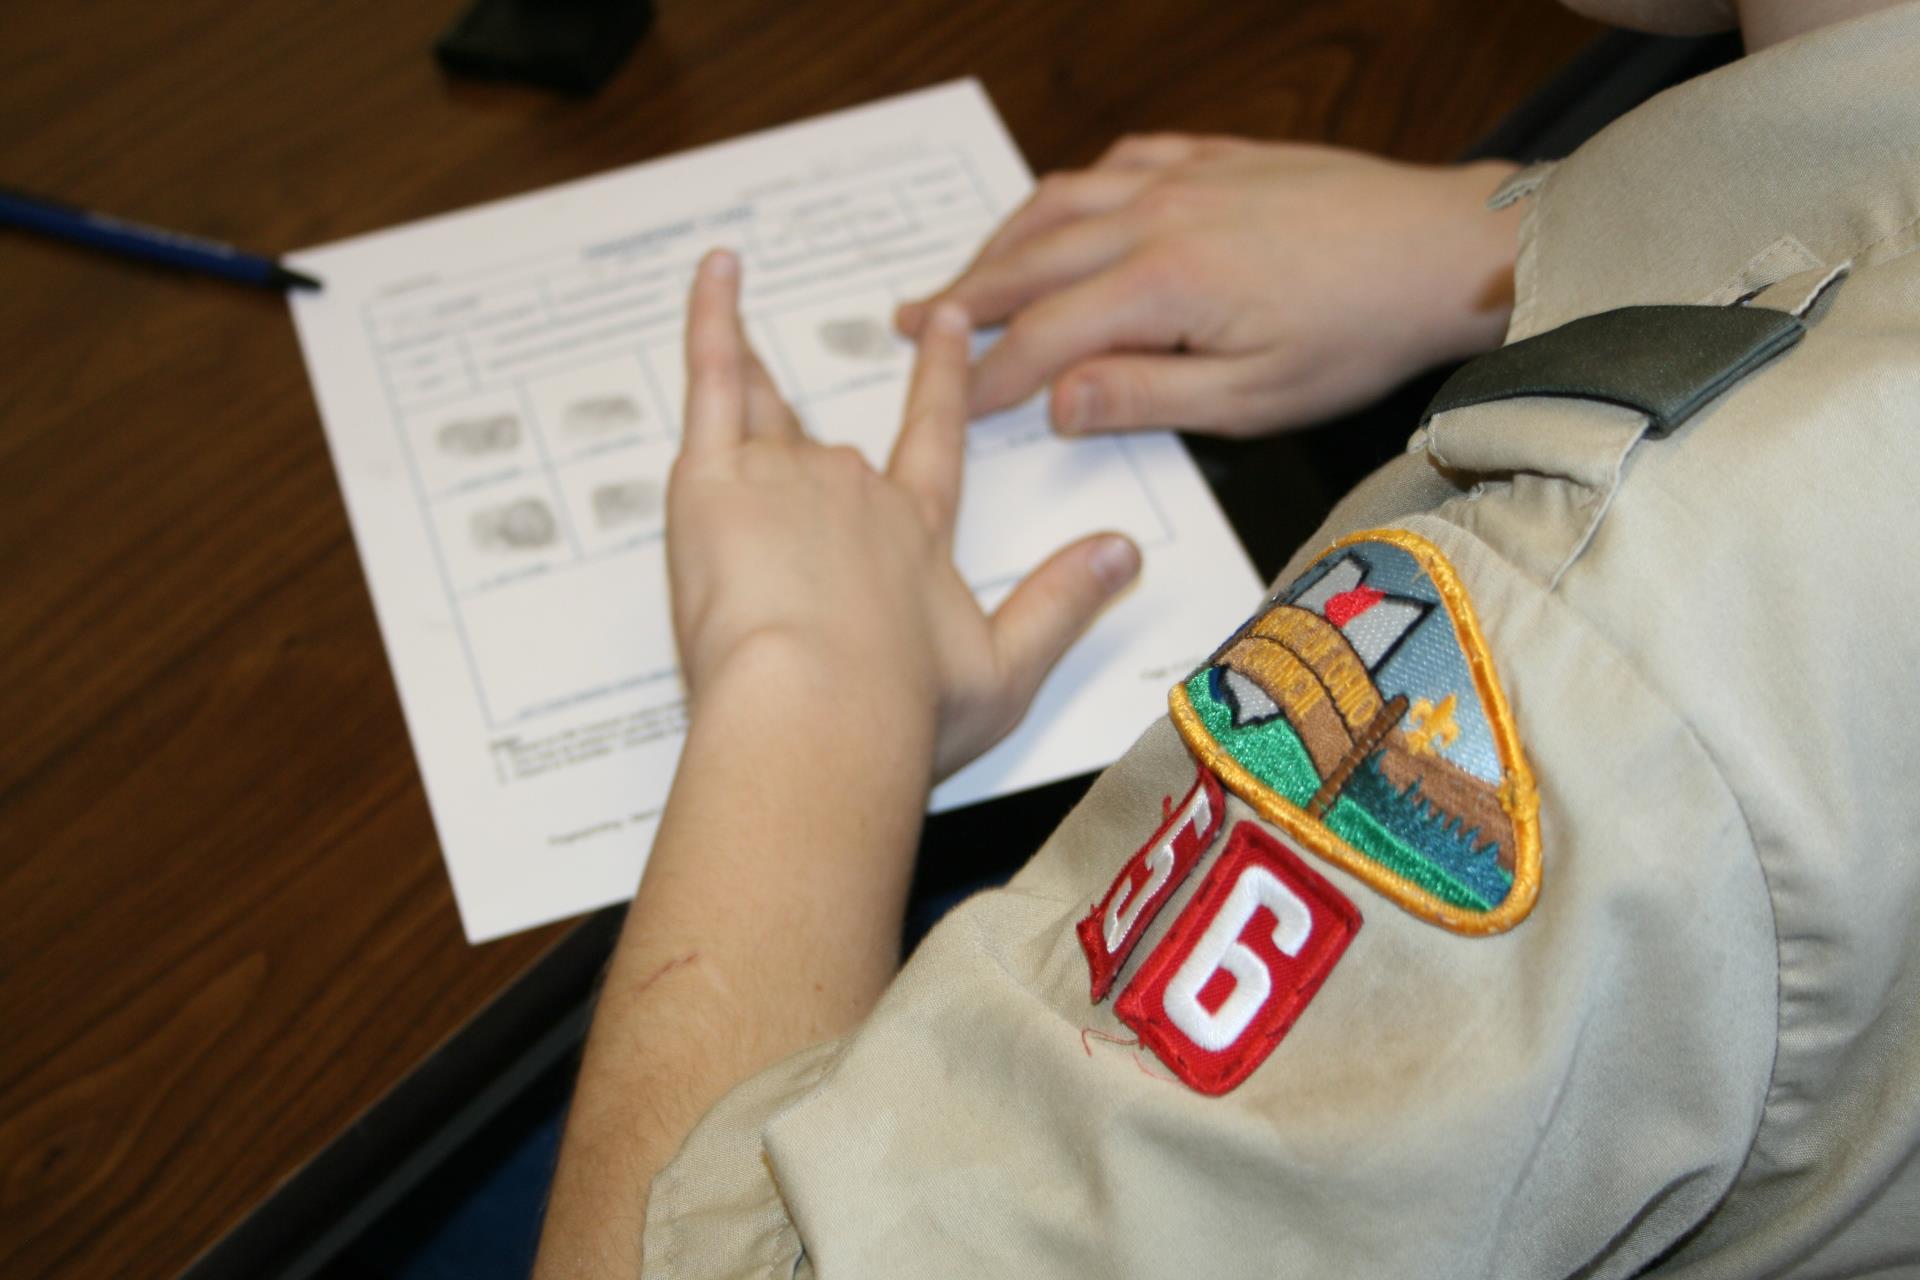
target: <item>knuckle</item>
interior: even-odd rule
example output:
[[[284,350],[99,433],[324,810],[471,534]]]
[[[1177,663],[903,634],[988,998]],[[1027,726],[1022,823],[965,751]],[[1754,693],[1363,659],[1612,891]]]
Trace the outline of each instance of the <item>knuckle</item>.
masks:
[[[950,504],[940,494],[914,494],[909,499],[913,519],[905,522],[911,549],[917,558],[929,559],[940,553],[944,556],[940,530],[952,515]]]
[[[1191,150],[1192,158],[1196,160],[1210,160],[1238,154],[1247,150],[1251,144],[1244,139],[1228,135],[1205,135],[1194,138]]]
[[[779,480],[786,471],[785,460],[777,456],[777,450],[750,445],[738,451],[735,464],[739,478],[749,483],[760,484]]]
[[[1005,386],[1035,376],[1034,368],[1046,362],[1047,340],[1056,327],[1050,324],[1045,316],[1030,308],[1014,314],[1005,327],[1001,338],[987,354],[975,370],[973,384],[977,395],[982,386]]]
[[[825,461],[840,477],[855,480],[863,479],[872,475],[872,470],[862,453],[853,445],[841,443],[827,446],[825,450]]]
[[[1088,175],[1080,171],[1055,171],[1039,179],[1034,204],[1049,213],[1069,213],[1077,211],[1086,203],[1089,189]]]
[[[997,262],[990,261],[973,267],[940,294],[931,299],[927,317],[931,319],[932,307],[945,303],[957,304],[968,311],[970,316],[996,291],[1000,273]]]
[[[1147,370],[1137,361],[1117,362],[1102,380],[1102,399],[1117,422],[1129,424],[1153,420],[1156,405],[1156,388]]]
[[[1108,158],[1119,161],[1129,161],[1163,154],[1184,145],[1187,140],[1185,135],[1170,131],[1150,131],[1123,135],[1110,147],[1107,154]]]
[[[1127,279],[1130,289],[1145,296],[1164,299],[1179,294],[1194,274],[1194,266],[1186,249],[1180,243],[1163,241],[1154,244],[1135,255],[1126,265]]]
[[[670,498],[682,497],[686,494],[691,473],[691,465],[683,453],[675,459],[668,469],[666,491]]]
[[[1031,689],[1039,682],[1024,671],[1015,674],[1011,697],[1007,691],[997,691],[986,701],[987,711],[985,717],[988,743],[996,743],[1010,734],[1023,720]]]
[[[1073,189],[1073,174],[1068,171],[1056,171],[1045,174],[1037,181],[1032,203],[1037,207],[1049,209],[1067,204]]]
[[[1178,222],[1190,219],[1198,210],[1198,199],[1193,185],[1177,180],[1160,180],[1145,188],[1136,198],[1136,207],[1149,218],[1161,222]]]
[[[1062,173],[1046,173],[1033,184],[1033,198],[1027,202],[1028,213],[1047,213],[1066,206],[1066,175]]]
[[[734,368],[731,353],[719,344],[711,342],[694,342],[689,345],[689,369],[695,381],[708,382],[729,376]]]
[[[1000,339],[988,352],[982,363],[984,369],[997,369],[1005,367],[1010,359],[1020,357],[1035,342],[1036,336],[1043,332],[1043,324],[1031,308],[1016,313],[1007,323]]]
[[[926,405],[921,405],[910,409],[903,420],[903,433],[913,437],[924,437],[941,435],[945,433],[953,414],[939,407]]]

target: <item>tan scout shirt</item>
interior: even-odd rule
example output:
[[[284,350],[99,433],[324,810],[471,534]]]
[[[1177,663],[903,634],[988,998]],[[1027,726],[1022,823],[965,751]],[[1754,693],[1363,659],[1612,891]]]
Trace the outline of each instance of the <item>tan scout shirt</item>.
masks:
[[[1091,993],[1076,925],[1196,780],[1193,759],[1171,723],[1152,727],[1006,889],[969,900],[934,931],[861,1031],[749,1082],[717,1107],[654,1186],[646,1236],[647,1276],[1889,1276],[1920,1268],[1920,539],[1920,29],[1913,4],[1777,47],[1649,102],[1532,184],[1512,339],[1627,304],[1756,302],[1790,312],[1842,263],[1852,276],[1816,301],[1805,340],[1658,441],[1637,412],[1592,401],[1533,397],[1444,413],[1346,502],[1295,571],[1346,532],[1392,524],[1438,546],[1470,597],[1538,790],[1540,884],[1532,911],[1507,931],[1467,937],[1426,921],[1325,857],[1305,859],[1363,918],[1317,994],[1249,1078],[1215,1097],[1188,1087]],[[1227,843],[1217,838],[1154,921],[1114,987],[1133,983]],[[1229,793],[1225,826],[1260,819]]]

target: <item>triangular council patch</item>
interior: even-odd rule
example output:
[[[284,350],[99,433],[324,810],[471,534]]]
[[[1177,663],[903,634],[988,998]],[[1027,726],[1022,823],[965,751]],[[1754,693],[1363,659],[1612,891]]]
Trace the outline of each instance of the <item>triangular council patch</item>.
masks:
[[[1189,746],[1231,791],[1311,850],[1351,873],[1409,911],[1458,933],[1487,934],[1509,929],[1529,913],[1539,890],[1540,866],[1536,792],[1514,724],[1467,596],[1444,555],[1426,539],[1402,530],[1373,530],[1339,541],[1171,694],[1172,717]]]

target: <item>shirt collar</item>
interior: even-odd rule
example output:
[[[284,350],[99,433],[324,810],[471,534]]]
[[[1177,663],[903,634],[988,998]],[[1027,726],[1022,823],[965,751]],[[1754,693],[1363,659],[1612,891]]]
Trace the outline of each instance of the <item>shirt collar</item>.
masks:
[[[1511,342],[1585,315],[1635,304],[1726,302],[1800,272],[1827,270],[1849,261],[1861,268],[1915,246],[1920,236],[1920,3],[1905,4],[1782,43],[1660,95],[1607,127],[1537,182],[1522,231]]]

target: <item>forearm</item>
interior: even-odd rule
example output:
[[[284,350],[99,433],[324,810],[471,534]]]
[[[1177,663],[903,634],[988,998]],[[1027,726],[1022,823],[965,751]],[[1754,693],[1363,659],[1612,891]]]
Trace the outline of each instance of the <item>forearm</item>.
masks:
[[[797,1050],[855,1027],[895,972],[901,916],[929,780],[933,719],[861,674],[836,671],[777,640],[748,646],[712,677],[700,699],[655,846],[603,989],[567,1128],[536,1273],[541,1276],[637,1275],[648,1186],[701,1116],[735,1084]]]
[[[1114,536],[1086,538],[1049,558],[987,616],[950,560],[966,435],[968,317],[949,307],[931,317],[909,385],[901,432],[884,476],[851,450],[812,443],[746,344],[738,310],[739,260],[716,251],[697,270],[689,308],[687,402],[667,503],[675,635],[692,693],[692,722],[661,827],[602,993],[566,1132],[536,1273],[544,1277],[637,1276],[650,1183],[705,1112],[739,1081],[806,1046],[853,1028],[892,979],[911,864],[936,758],[950,770],[983,751],[1014,722],[1059,654],[1137,570],[1138,552]]]

